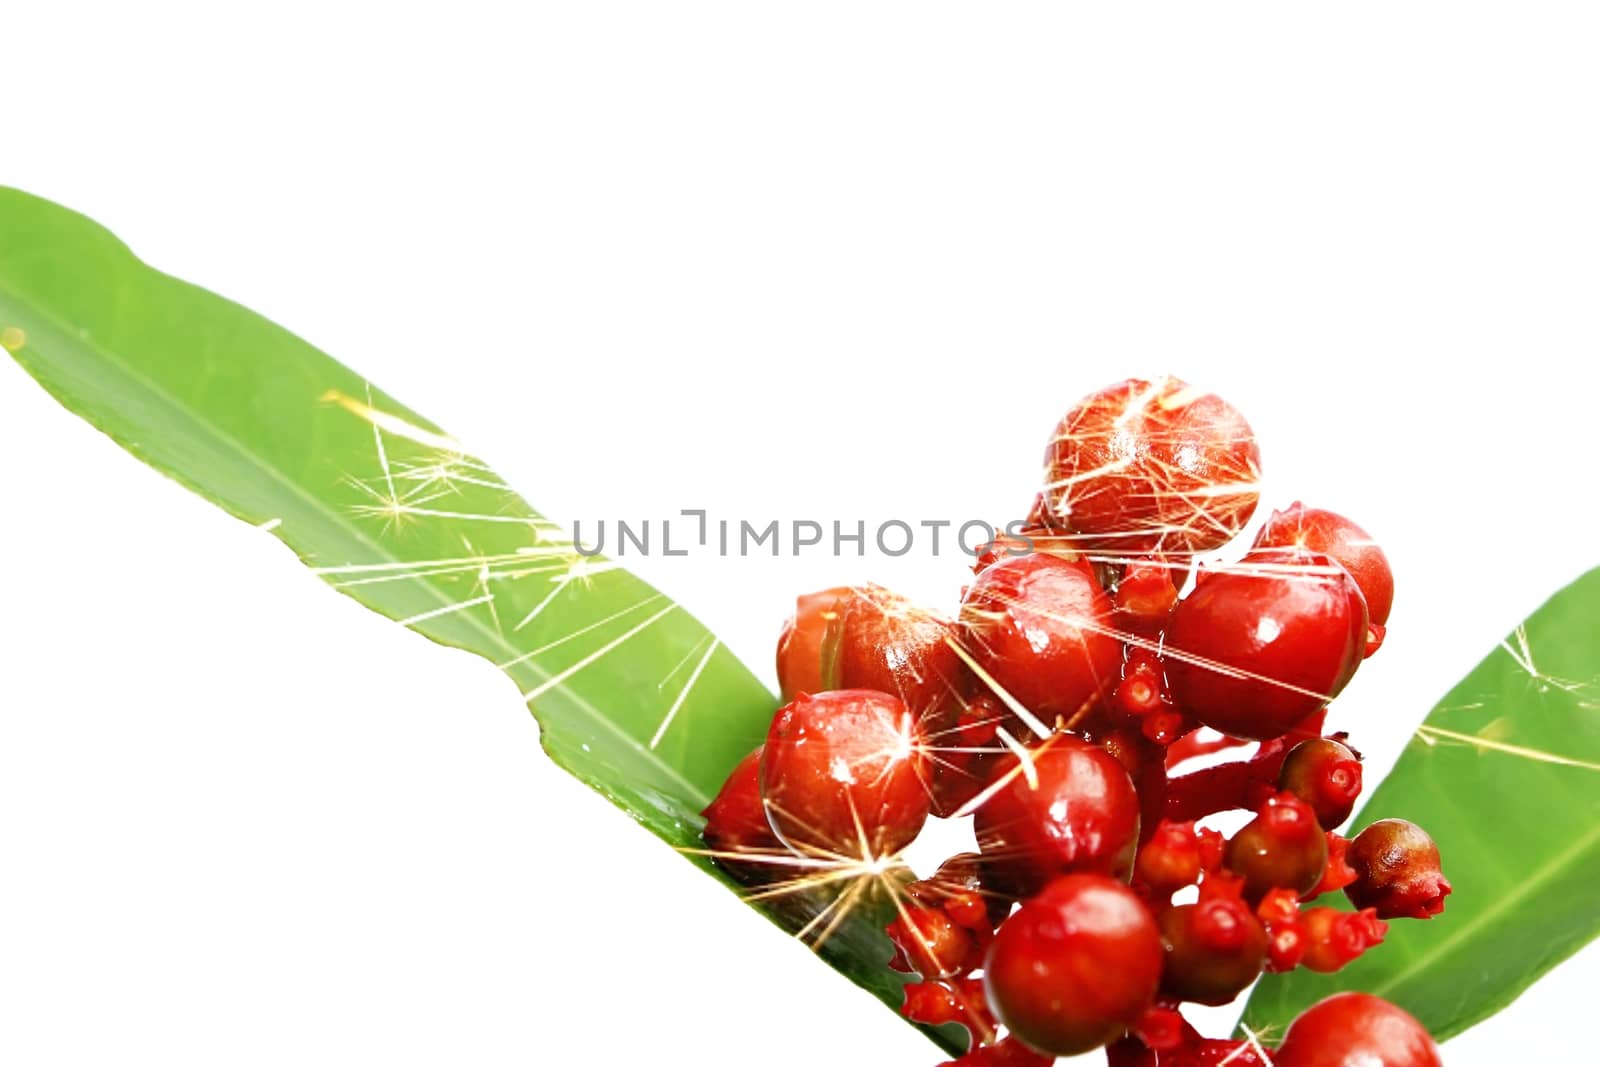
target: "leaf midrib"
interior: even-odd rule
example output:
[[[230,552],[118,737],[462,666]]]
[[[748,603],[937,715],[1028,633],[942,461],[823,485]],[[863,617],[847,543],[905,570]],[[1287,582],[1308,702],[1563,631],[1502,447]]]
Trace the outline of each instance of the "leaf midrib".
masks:
[[[111,350],[78,332],[35,301],[0,283],[0,290],[50,323],[65,342],[91,350],[97,357],[118,367],[137,386],[146,390],[177,416],[263,472],[314,511],[328,515],[340,529],[373,552],[376,558],[405,563],[334,509],[326,506],[306,489],[290,479],[235,438],[179,401],[171,392]],[[627,733],[574,691],[566,689],[567,696],[588,716],[682,785],[700,807],[711,799],[694,783],[632,735]],[[471,628],[491,639],[499,648],[512,653],[522,651],[505,640],[504,636],[468,613],[464,619]],[[155,275],[163,284],[188,285],[144,263],[129,252],[136,269]],[[455,603],[424,576],[418,581],[441,607]],[[554,676],[535,661],[527,659],[526,664],[546,680]]]

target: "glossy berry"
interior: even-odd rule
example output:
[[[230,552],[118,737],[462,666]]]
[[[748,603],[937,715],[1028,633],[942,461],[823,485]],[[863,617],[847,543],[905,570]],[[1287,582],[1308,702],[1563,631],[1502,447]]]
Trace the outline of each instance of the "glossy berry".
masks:
[[[782,858],[783,844],[772,831],[761,797],[759,778],[762,749],[758,747],[736,765],[716,797],[701,814],[707,820],[702,836],[716,863],[737,880],[750,884],[783,876],[783,867],[773,860]],[[746,853],[751,859],[740,859]]]
[[[957,923],[944,909],[912,905],[904,907],[898,917],[885,930],[897,950],[897,960],[906,966],[897,969],[914,971],[927,979],[939,979],[966,975],[982,964],[983,950],[972,930]]]
[[[1310,891],[1322,879],[1328,860],[1326,838],[1310,806],[1292,794],[1282,793],[1268,799],[1253,820],[1235,834],[1226,847],[1225,862],[1229,870],[1243,879],[1246,897],[1259,899],[1272,889],[1285,888],[1303,894]]]
[[[959,616],[964,645],[1002,689],[1047,725],[1058,717],[1071,721],[1118,681],[1122,659],[1122,643],[1114,636],[1110,602],[1087,563],[1041,554],[1002,558],[978,574],[968,591]]]
[[[880,586],[868,585],[854,588],[835,605],[840,618],[837,654],[838,688],[876,690],[896,694],[914,715],[924,732],[932,735],[953,726],[965,703],[963,696],[969,686],[969,674],[956,649],[953,623]]]
[[[1122,668],[1122,676],[1113,693],[1113,704],[1125,714],[1137,716],[1174,711],[1162,661],[1156,653],[1141,647],[1129,647]]]
[[[1373,908],[1380,918],[1429,918],[1442,912],[1452,887],[1441,871],[1440,853],[1433,839],[1416,824],[1400,819],[1385,819],[1368,826],[1349,843],[1345,859],[1356,876],[1345,888],[1346,895],[1359,908]]]
[[[1278,779],[1278,788],[1292,793],[1311,806],[1324,829],[1333,830],[1348,818],[1362,790],[1362,771],[1358,756],[1344,744],[1330,738],[1315,738],[1301,743],[1291,750],[1284,760]]]
[[[960,978],[951,980],[929,981],[907,984],[904,988],[904,1000],[900,1012],[911,1020],[929,1025],[958,1024],[968,1028],[974,1045],[993,1039],[996,1023],[988,1007],[981,979]]]
[[[1333,995],[1306,1010],[1292,1022],[1274,1058],[1275,1067],[1443,1067],[1439,1052],[1425,1028],[1411,1015],[1395,1005],[1369,994],[1348,992]]]
[[[1369,621],[1376,626],[1386,626],[1393,602],[1393,575],[1385,553],[1367,532],[1350,520],[1330,511],[1306,507],[1297,502],[1284,510],[1275,512],[1258,534],[1254,543],[1256,547],[1280,547],[1295,546],[1326,555],[1350,573],[1362,592],[1367,606]]]
[[[1253,551],[1238,564],[1211,572],[1179,605],[1167,634],[1167,675],[1178,704],[1204,724],[1233,736],[1261,740],[1278,737],[1340,693],[1362,659],[1367,624],[1362,599],[1350,576],[1326,557],[1285,548]]]
[[[1203,1004],[1219,1005],[1228,1003],[1260,974],[1266,961],[1267,935],[1261,923],[1242,900],[1229,896],[1220,896],[1168,909],[1161,917],[1160,926],[1166,950],[1166,962],[1161,984],[1166,993]]]
[[[871,859],[895,853],[916,838],[929,812],[928,764],[914,717],[896,697],[872,690],[843,690],[812,695],[801,694],[777,713],[771,725],[760,766],[761,793],[772,828],[785,843],[802,854]]]
[[[1048,523],[1070,534],[1081,548],[1124,553],[1162,551],[1190,553],[1215,549],[1233,537],[1248,521],[1257,504],[1260,457],[1253,433],[1241,414],[1222,399],[1169,376],[1152,382],[1133,379],[1112,385],[1084,399],[1061,420],[1046,451],[1045,509]]]
[[[841,688],[837,668],[837,646],[840,619],[839,602],[853,593],[852,587],[836,587],[797,597],[795,612],[785,623],[777,645],[776,664],[781,698],[787,703],[800,693],[812,694]]]
[[[1192,822],[1178,823],[1163,821],[1140,848],[1136,858],[1135,880],[1155,894],[1168,897],[1179,889],[1193,884],[1198,880],[1202,867],[1201,843]]]
[[[1353,914],[1327,907],[1313,907],[1301,910],[1300,923],[1305,939],[1305,951],[1301,964],[1308,969],[1321,973],[1331,973],[1339,970],[1369,949],[1382,943],[1387,932],[1387,924],[1378,919],[1370,908]]]
[[[1127,881],[1131,873],[1139,836],[1140,802],[1133,783],[1124,767],[1110,754],[1073,736],[1055,735],[1032,751],[1025,765],[1014,754],[999,762],[995,783],[1004,782],[976,811],[975,828],[987,878],[1002,892],[1025,898],[1062,873],[1091,872]]]
[[[993,1044],[978,1047],[949,1063],[946,1067],[1050,1067],[1054,1062],[1054,1057],[1035,1052],[1013,1037],[1006,1037]]]
[[[985,885],[982,856],[975,853],[961,853],[946,860],[930,878],[911,883],[906,889],[907,895],[923,905],[941,907],[958,923],[970,929],[991,931],[1009,914],[1013,900],[992,891]]]
[[[1167,624],[1178,600],[1178,592],[1172,567],[1156,558],[1128,563],[1116,586],[1113,596],[1113,618],[1120,628],[1147,636],[1158,634]]]
[[[1002,924],[985,961],[985,983],[991,1008],[1012,1034],[1033,1049],[1055,1055],[1074,1055],[1094,1049],[1120,1036],[1151,1004],[1162,970],[1162,944],[1155,924],[1140,899],[1126,887],[1104,876],[1079,874],[1057,879]]]

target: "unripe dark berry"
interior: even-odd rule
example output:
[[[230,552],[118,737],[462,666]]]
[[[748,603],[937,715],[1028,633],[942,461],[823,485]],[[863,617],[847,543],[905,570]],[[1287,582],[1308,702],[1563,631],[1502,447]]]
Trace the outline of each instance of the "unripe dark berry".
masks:
[[[1274,513],[1255,538],[1255,547],[1294,546],[1324,554],[1345,568],[1352,576],[1363,594],[1371,623],[1380,627],[1387,623],[1393,600],[1393,575],[1385,553],[1366,531],[1350,520],[1330,511],[1307,507],[1297,502],[1288,508]]]
[[[1355,672],[1364,651],[1367,622],[1362,598],[1349,574],[1326,557],[1292,549],[1254,550],[1238,564],[1214,570],[1179,604],[1168,632],[1167,676],[1178,705],[1206,725],[1233,736],[1261,740],[1278,737],[1337,695]]]
[[[1161,916],[1160,926],[1166,950],[1166,962],[1161,984],[1167,994],[1208,1005],[1221,1005],[1230,1002],[1261,973],[1266,959],[1267,935],[1260,921],[1238,897],[1221,896],[1171,908]]]
[[[1380,918],[1429,918],[1442,912],[1452,887],[1441,871],[1440,853],[1434,841],[1420,826],[1402,819],[1385,819],[1372,824],[1351,840],[1345,858],[1357,877],[1345,887],[1346,894],[1358,908],[1373,908]]]
[[[941,818],[952,817],[977,796],[989,779],[997,758],[1007,751],[996,741],[998,730],[1009,714],[996,698],[988,694],[980,694],[967,702],[952,729],[929,737],[936,753],[933,757],[932,814]]]
[[[1341,993],[1327,998],[1308,1009],[1292,1022],[1273,1060],[1277,1067],[1443,1067],[1439,1051],[1425,1028],[1411,1014],[1377,997],[1361,993]]]
[[[1358,756],[1344,744],[1329,738],[1316,738],[1299,743],[1286,757],[1279,774],[1278,788],[1294,794],[1311,806],[1324,829],[1333,830],[1348,818],[1362,790],[1362,771]]]
[[[771,861],[783,855],[784,847],[772,830],[761,798],[759,777],[762,749],[758,748],[738,763],[718,794],[702,813],[706,821],[702,835],[714,862],[738,881],[754,884],[785,876],[782,865]]]
[[[964,645],[999,686],[1046,724],[1059,717],[1072,720],[1118,680],[1123,648],[1114,634],[1110,601],[1097,582],[1088,563],[1042,554],[1002,558],[978,574],[966,595],[959,616]]]
[[[1172,377],[1152,381],[1127,380],[1086,397],[1061,420],[1047,449],[1044,507],[1048,524],[1069,534],[1075,544],[1087,549],[1125,553],[1161,551],[1193,553],[1220,547],[1247,523],[1257,504],[1260,457],[1254,435],[1241,413],[1220,398]]]
[[[1246,897],[1259,899],[1272,889],[1287,888],[1301,894],[1308,892],[1322,879],[1327,863],[1326,838],[1310,806],[1291,793],[1281,793],[1268,799],[1253,820],[1235,834],[1229,842],[1224,861],[1229,870],[1244,879]]]
[[[1016,755],[1008,755],[997,767],[995,784],[1000,786],[976,811],[975,828],[987,879],[1000,891],[1020,898],[1029,896],[1058,875],[1087,871],[1127,881],[1131,874],[1139,835],[1140,801],[1129,774],[1111,754],[1078,738],[1057,734],[1030,752],[1025,763]]]
[[[802,694],[775,715],[763,752],[760,770],[761,793],[773,831],[789,846],[802,854],[841,858],[875,859],[897,852],[914,839],[928,816],[927,767],[921,736],[910,712],[895,696],[869,690],[843,690],[813,695]]]
[[[1119,1037],[1151,1005],[1162,970],[1162,944],[1155,924],[1140,899],[1122,884],[1099,875],[1071,875],[1051,883],[1001,925],[985,962],[985,983],[991,1008],[1014,1036],[1036,1051],[1061,1056],[1084,1053]]]

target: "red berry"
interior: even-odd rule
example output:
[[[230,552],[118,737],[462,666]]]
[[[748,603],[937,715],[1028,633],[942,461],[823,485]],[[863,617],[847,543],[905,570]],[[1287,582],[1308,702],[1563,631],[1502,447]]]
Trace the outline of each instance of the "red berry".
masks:
[[[943,909],[911,905],[905,907],[898,918],[887,926],[886,932],[896,947],[899,957],[908,967],[929,980],[966,975],[982,964],[982,949],[971,930],[959,924]]]
[[[1166,962],[1161,988],[1171,995],[1209,1005],[1228,1004],[1261,973],[1266,959],[1267,936],[1263,926],[1242,900],[1224,895],[1168,909],[1161,917],[1161,930],[1166,949]]]
[[[1041,554],[1002,558],[980,573],[968,591],[959,616],[965,646],[999,687],[1046,723],[1059,716],[1071,720],[1118,680],[1122,656],[1121,644],[1114,634],[1110,617],[1111,605],[1087,563]]]
[[[1294,794],[1312,807],[1320,824],[1326,829],[1334,829],[1348,818],[1362,790],[1362,771],[1358,756],[1344,744],[1329,738],[1317,738],[1302,742],[1289,752],[1278,775],[1278,788]]]
[[[1050,1067],[1055,1057],[1038,1053],[1028,1048],[1015,1038],[1007,1037],[994,1044],[976,1048],[957,1059],[948,1063],[945,1067]]]
[[[813,694],[840,688],[837,670],[837,645],[840,616],[837,604],[854,590],[850,587],[837,587],[797,597],[795,613],[786,622],[778,640],[776,662],[781,697],[786,703],[800,693]]]
[[[1280,736],[1338,694],[1359,666],[1365,642],[1366,620],[1361,598],[1350,576],[1326,557],[1289,549],[1255,550],[1237,565],[1215,571],[1179,604],[1168,632],[1168,678],[1178,704],[1206,725],[1233,736],[1262,740]]]
[[[1441,871],[1440,853],[1433,839],[1416,824],[1400,819],[1385,819],[1368,826],[1350,842],[1345,858],[1356,876],[1345,888],[1346,895],[1359,908],[1374,908],[1380,918],[1429,918],[1442,912],[1452,887]]]
[[[833,609],[839,613],[838,688],[875,690],[896,694],[913,713],[926,734],[939,733],[954,724],[964,705],[963,695],[969,684],[969,673],[956,650],[954,626],[947,620],[882,587],[870,585],[853,588]]]
[[[762,749],[758,747],[736,765],[716,797],[701,814],[707,820],[701,836],[714,854],[713,861],[737,880],[749,884],[771,880],[783,873],[780,865],[760,859],[742,860],[740,854],[775,858],[782,855],[783,845],[771,829],[761,797],[759,779]]]
[[[996,889],[1020,897],[1030,896],[1059,874],[1091,872],[1126,880],[1130,877],[1139,835],[1140,801],[1128,773],[1112,755],[1073,736],[1055,735],[1030,752],[1026,764],[1013,754],[1000,761],[995,782],[1005,782],[976,812],[975,828],[987,875]]]
[[[1054,1055],[1074,1055],[1107,1044],[1139,1019],[1152,1002],[1161,973],[1162,949],[1158,930],[1142,902],[1125,886],[1099,875],[1072,875],[1053,882],[1001,925],[985,962],[985,983],[991,1008],[1012,1034],[1031,1048]]]
[[[1361,993],[1342,993],[1333,995],[1304,1011],[1290,1026],[1273,1060],[1276,1067],[1443,1067],[1439,1052],[1425,1028],[1406,1011],[1377,997]]]
[[[1168,897],[1179,889],[1193,884],[1198,880],[1202,867],[1201,844],[1192,822],[1178,823],[1163,821],[1138,852],[1135,870],[1136,880],[1156,894]]]
[[[789,847],[806,854],[873,859],[897,852],[914,839],[928,816],[927,763],[918,729],[908,709],[894,696],[869,690],[845,690],[801,696],[778,711],[770,728],[760,767],[761,792],[772,828]]]
[[[1173,569],[1159,560],[1142,560],[1129,563],[1116,586],[1113,598],[1115,622],[1122,628],[1146,635],[1154,635],[1164,629],[1177,602],[1178,596]]]
[[[964,978],[945,981],[931,981],[907,984],[904,988],[904,1000],[900,1012],[911,1020],[929,1025],[953,1023],[964,1026],[969,1030],[974,1045],[993,1039],[996,1024],[987,1004],[981,979]]]
[[[1330,511],[1306,507],[1297,502],[1287,509],[1275,512],[1258,534],[1254,543],[1256,547],[1295,546],[1326,555],[1342,566],[1353,576],[1365,599],[1370,623],[1379,626],[1386,625],[1393,602],[1393,577],[1387,557],[1379,545],[1360,527],[1350,520]]]
[[[1272,889],[1287,888],[1301,895],[1311,890],[1324,875],[1328,859],[1326,838],[1310,806],[1292,794],[1284,793],[1268,799],[1253,820],[1237,832],[1229,842],[1224,861],[1229,870],[1244,879],[1245,895],[1258,900]]]
[[[1331,973],[1339,970],[1369,949],[1383,942],[1388,925],[1379,920],[1371,908],[1353,914],[1327,907],[1302,909],[1300,921],[1305,937],[1305,953],[1302,963],[1307,969],[1321,973]]]
[[[912,882],[905,890],[911,898],[925,905],[942,907],[956,922],[973,930],[985,929],[990,931],[1009,914],[1013,901],[985,887],[982,856],[974,853],[963,853],[946,860],[931,878]]]
[[[1242,415],[1219,397],[1170,377],[1151,382],[1133,379],[1110,386],[1084,399],[1062,419],[1046,452],[1045,510],[1050,524],[1071,533],[1075,543],[1087,549],[1123,553],[1145,553],[1159,550],[1188,553],[1210,550],[1228,541],[1247,523],[1257,504],[1260,457],[1253,433]]]

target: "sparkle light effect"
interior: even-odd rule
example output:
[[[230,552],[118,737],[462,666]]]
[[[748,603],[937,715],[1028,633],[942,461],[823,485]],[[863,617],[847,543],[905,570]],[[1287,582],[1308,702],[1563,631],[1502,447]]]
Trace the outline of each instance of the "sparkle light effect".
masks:
[[[1208,391],[1162,376],[1121,397],[1108,390],[1085,401],[1087,405],[1058,427],[1049,454],[1074,458],[1062,472],[1047,459],[1042,506],[1057,526],[1070,526],[1074,500],[1080,510],[1104,496],[1121,502],[1127,527],[1079,534],[1060,532],[1050,536],[1063,547],[1092,548],[1127,560],[1156,548],[1178,549],[1227,541],[1245,524],[1259,497],[1261,475],[1254,459],[1233,457],[1231,446],[1254,444],[1248,426],[1224,406],[1212,421],[1201,420],[1204,436],[1196,429],[1173,421],[1183,410],[1210,397]],[[1137,544],[1137,549],[1120,554],[1113,544],[1119,540]],[[1080,469],[1077,459],[1098,455],[1097,465]]]

